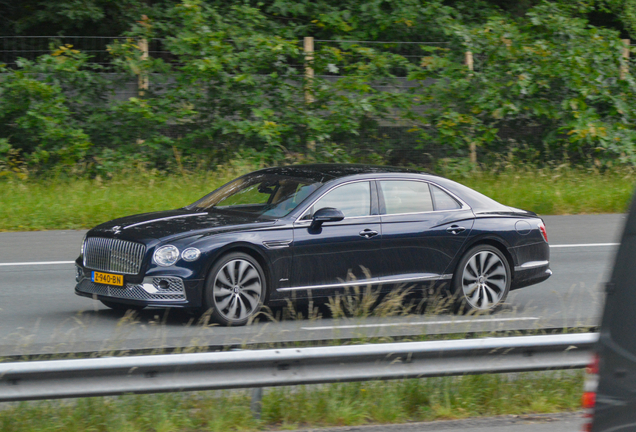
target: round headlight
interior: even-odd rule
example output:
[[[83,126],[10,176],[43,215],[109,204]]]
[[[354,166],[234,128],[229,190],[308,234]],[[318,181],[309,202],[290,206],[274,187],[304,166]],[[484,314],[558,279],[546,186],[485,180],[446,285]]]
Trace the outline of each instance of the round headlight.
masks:
[[[155,263],[161,266],[171,266],[175,264],[179,258],[179,250],[174,246],[170,245],[166,245],[159,248],[155,251],[153,259]]]
[[[186,261],[191,262],[196,260],[200,257],[201,253],[199,249],[191,247],[184,250],[181,255],[182,259]]]

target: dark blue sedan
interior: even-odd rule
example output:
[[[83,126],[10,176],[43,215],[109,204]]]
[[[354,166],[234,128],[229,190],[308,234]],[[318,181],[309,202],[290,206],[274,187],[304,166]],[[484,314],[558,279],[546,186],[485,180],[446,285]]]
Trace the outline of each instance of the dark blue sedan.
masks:
[[[452,295],[462,310],[490,311],[502,304],[510,290],[541,282],[550,276],[548,239],[543,221],[534,213],[505,206],[469,188],[448,179],[405,169],[359,165],[302,165],[265,169],[242,176],[186,207],[180,209],[125,217],[101,224],[88,232],[77,261],[76,294],[93,298],[114,309],[142,308],[147,306],[188,308],[211,311],[212,318],[222,325],[243,325],[252,319],[264,304],[283,302],[293,294],[295,299],[328,297],[343,291],[346,287],[372,285],[389,287],[408,282],[439,287]]]

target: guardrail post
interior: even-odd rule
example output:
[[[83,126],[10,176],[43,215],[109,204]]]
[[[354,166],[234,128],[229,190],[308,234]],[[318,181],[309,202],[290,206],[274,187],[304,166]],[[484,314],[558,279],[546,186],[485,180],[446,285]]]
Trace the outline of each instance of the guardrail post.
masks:
[[[263,391],[262,387],[252,388],[252,392],[250,408],[252,412],[255,419],[259,420],[261,419],[262,405],[262,397]]]

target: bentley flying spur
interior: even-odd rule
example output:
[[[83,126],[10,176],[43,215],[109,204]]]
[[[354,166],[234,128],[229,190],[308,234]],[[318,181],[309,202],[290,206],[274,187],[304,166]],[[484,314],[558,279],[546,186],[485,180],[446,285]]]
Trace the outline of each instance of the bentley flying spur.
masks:
[[[359,165],[322,164],[268,168],[242,176],[183,208],[124,217],[102,224],[88,231],[76,263],[76,294],[98,300],[112,309],[167,307],[209,311],[216,322],[223,325],[242,325],[253,319],[263,305],[294,299],[331,297],[353,286],[380,286],[384,289],[411,284],[441,287],[437,291],[449,293],[464,310],[490,311],[501,305],[511,290],[538,283],[550,277],[548,237],[544,223],[535,213],[505,206],[459,183],[437,176],[400,168]]]

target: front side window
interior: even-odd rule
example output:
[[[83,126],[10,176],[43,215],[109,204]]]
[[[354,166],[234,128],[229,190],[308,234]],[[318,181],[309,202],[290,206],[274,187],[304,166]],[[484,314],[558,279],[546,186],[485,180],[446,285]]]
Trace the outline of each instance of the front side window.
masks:
[[[433,211],[433,204],[428,184],[424,182],[414,181],[379,181],[385,208],[385,214],[397,214],[427,212]]]
[[[322,197],[313,205],[309,211],[302,219],[311,219],[316,211],[325,208],[335,208],[341,211],[345,217],[354,217],[369,216],[371,213],[371,190],[369,182],[358,182],[348,184],[335,188]]]

